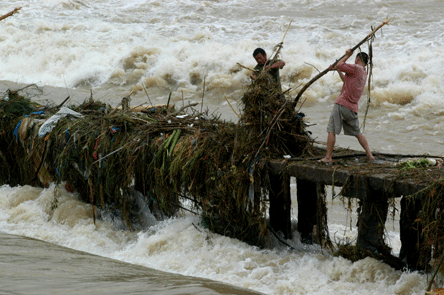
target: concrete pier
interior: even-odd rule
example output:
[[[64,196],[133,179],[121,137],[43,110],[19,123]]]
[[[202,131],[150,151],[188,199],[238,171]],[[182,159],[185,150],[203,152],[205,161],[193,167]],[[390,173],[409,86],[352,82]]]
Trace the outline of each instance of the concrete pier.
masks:
[[[290,177],[295,177],[297,181],[298,221],[298,228],[303,242],[308,243],[316,242],[313,231],[319,219],[319,188],[328,185],[342,187],[341,195],[347,198],[357,198],[360,203],[360,209],[358,217],[358,235],[356,245],[376,253],[390,251],[384,240],[384,232],[390,198],[401,198],[400,219],[400,236],[402,245],[400,257],[410,269],[424,269],[430,256],[420,255],[421,233],[422,229],[416,222],[421,206],[421,200],[424,189],[434,181],[444,176],[444,169],[437,167],[432,167],[416,171],[413,176],[398,169],[395,164],[400,161],[399,156],[385,156],[377,163],[367,163],[363,157],[352,157],[329,164],[321,163],[314,160],[305,159],[289,160],[269,160],[267,165],[274,175],[281,175],[281,177],[275,176],[275,181],[285,178],[284,183],[288,182]],[[288,227],[289,203],[291,199],[290,191],[283,189],[277,203],[275,198],[270,198],[270,223],[275,231],[287,232]],[[273,208],[285,204],[278,212]],[[273,186],[275,190],[278,190],[279,183]]]
[[[3,122],[4,126],[0,136],[0,164],[5,168],[0,171],[1,184],[47,186],[52,182],[64,183],[68,190],[77,192],[81,200],[99,208],[110,206],[126,223],[128,229],[139,228],[138,218],[141,208],[135,201],[135,191],[162,216],[173,216],[181,206],[181,197],[193,202],[202,218],[203,225],[216,233],[221,234],[263,247],[267,246],[266,232],[270,227],[286,239],[292,239],[290,178],[296,177],[298,210],[298,229],[303,243],[317,243],[324,247],[329,245],[325,185],[342,187],[341,196],[359,200],[358,231],[357,246],[373,253],[390,253],[384,239],[385,224],[391,199],[401,198],[400,218],[401,258],[411,269],[425,269],[431,259],[430,253],[441,253],[444,222],[444,209],[444,171],[439,165],[415,167],[398,165],[405,156],[375,154],[378,160],[368,163],[364,154],[342,149],[335,150],[334,163],[328,164],[317,161],[326,151],[313,146],[308,137],[294,145],[303,158],[269,159],[283,152],[267,153],[262,142],[259,148],[237,142],[239,137],[252,143],[256,140],[249,129],[238,129],[229,124],[219,133],[224,123],[178,116],[164,106],[155,110],[106,110],[102,103],[90,101],[77,110],[85,112],[85,118],[61,120],[53,131],[44,137],[39,136],[38,132],[46,117],[39,113],[29,116],[15,115]],[[17,98],[14,107],[21,111],[23,102]],[[431,199],[438,201],[423,210]],[[298,116],[296,122],[302,124],[302,119]],[[299,131],[304,132],[304,126],[300,125]],[[429,189],[435,183],[437,189]]]

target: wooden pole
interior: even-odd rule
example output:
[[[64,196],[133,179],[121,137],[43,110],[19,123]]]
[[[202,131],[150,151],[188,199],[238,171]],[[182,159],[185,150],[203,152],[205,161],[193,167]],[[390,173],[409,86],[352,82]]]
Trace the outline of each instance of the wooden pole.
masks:
[[[203,111],[203,106],[205,91],[205,85],[206,87],[205,82],[205,78],[207,77],[204,77],[204,81],[202,82],[204,82],[203,87],[202,97],[201,108],[201,114]]]
[[[226,96],[225,97],[225,98],[227,102],[233,111],[239,118],[240,120],[241,118],[241,117],[235,110],[231,104]]]
[[[281,42],[280,43],[276,45],[277,50],[275,54],[274,53],[274,57],[270,60],[272,61],[276,60],[283,46],[283,43],[289,29],[291,25],[292,21],[290,21],[290,22],[283,37]]]
[[[255,70],[242,65],[239,63],[236,64],[243,68],[248,70],[254,72]]]
[[[150,103],[151,107],[153,107],[153,105],[147,92],[147,91],[145,87],[143,82],[142,85],[142,86]]]
[[[167,105],[166,109],[168,110],[169,106],[172,93],[170,91],[167,103]]]
[[[372,44],[374,37],[373,35],[369,43],[369,60],[368,79],[368,84],[367,82],[368,90],[368,96],[367,105],[363,121],[362,127],[361,128],[363,133],[365,129],[366,118],[368,113],[371,99],[371,83],[372,73],[373,63],[372,61],[373,59]]]
[[[293,103],[295,107],[300,98],[307,88],[310,86],[317,80],[326,74],[329,70],[329,68],[327,68],[312,79],[306,84],[304,86],[299,92],[295,99]],[[352,48],[352,51],[356,50],[356,49],[370,38],[381,28],[385,25],[389,23],[389,19],[385,21],[376,28],[361,41],[356,45]],[[344,53],[344,55],[335,61],[332,65],[332,67],[336,66],[336,65],[345,55]]]
[[[90,191],[90,202],[92,206],[92,212],[94,225],[96,225],[95,214],[94,196],[93,191],[93,187],[91,178],[88,178],[88,180]]]

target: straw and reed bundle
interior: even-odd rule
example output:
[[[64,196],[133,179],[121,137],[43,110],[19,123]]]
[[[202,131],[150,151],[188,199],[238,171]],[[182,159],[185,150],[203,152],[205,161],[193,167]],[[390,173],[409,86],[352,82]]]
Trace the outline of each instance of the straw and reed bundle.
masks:
[[[134,191],[140,192],[148,203],[159,208],[158,218],[173,216],[187,203],[187,209],[201,215],[202,225],[214,232],[242,240],[254,245],[263,245],[266,234],[266,216],[269,181],[262,160],[272,157],[281,157],[288,154],[298,156],[310,151],[311,140],[306,130],[303,116],[286,107],[285,100],[281,93],[267,92],[269,87],[256,81],[245,93],[243,100],[247,106],[240,122],[236,123],[224,121],[214,114],[198,112],[190,106],[179,111],[169,107],[125,108],[113,108],[101,102],[90,99],[77,106],[71,105],[70,109],[83,115],[80,119],[69,115],[60,119],[50,133],[42,137],[38,136],[38,130],[47,119],[58,111],[57,107],[50,108],[36,104],[15,92],[9,91],[8,100],[0,99],[0,119],[1,129],[0,160],[4,168],[0,175],[0,182],[15,185],[27,184],[48,186],[50,182],[64,183],[67,188],[78,193],[80,199],[102,210],[111,211],[125,220],[128,229],[136,229],[138,224],[137,213],[139,209],[134,197]],[[282,112],[278,120],[273,121],[278,112]]]

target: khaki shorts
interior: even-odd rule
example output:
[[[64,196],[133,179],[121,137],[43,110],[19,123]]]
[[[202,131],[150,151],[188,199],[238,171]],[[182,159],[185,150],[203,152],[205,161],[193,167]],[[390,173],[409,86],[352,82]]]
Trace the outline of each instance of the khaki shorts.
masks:
[[[342,127],[344,130],[345,135],[357,136],[361,133],[359,127],[358,114],[339,104],[334,104],[333,110],[332,110],[327,128],[327,133],[333,132],[336,134],[340,134]]]

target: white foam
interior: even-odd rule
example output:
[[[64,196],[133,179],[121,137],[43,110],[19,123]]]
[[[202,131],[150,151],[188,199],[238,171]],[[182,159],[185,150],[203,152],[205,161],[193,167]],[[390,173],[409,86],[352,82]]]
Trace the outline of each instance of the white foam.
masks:
[[[270,294],[391,294],[407,289],[410,294],[420,293],[425,286],[427,279],[416,273],[404,273],[397,271],[378,261],[369,258],[353,263],[347,260],[319,251],[317,246],[305,246],[298,251],[272,250],[261,250],[234,239],[212,233],[200,226],[198,218],[194,216],[188,216],[166,220],[145,231],[134,233],[116,230],[110,221],[97,221],[95,226],[91,217],[92,211],[90,205],[79,202],[74,194],[68,193],[63,187],[57,188],[53,185],[47,189],[36,189],[28,186],[18,187],[1,186],[0,195],[3,201],[0,205],[0,231],[40,239],[67,247],[131,263],[174,273],[212,279]],[[53,210],[55,193],[58,195],[57,209]]]
[[[287,3],[264,1],[244,1],[240,0],[225,2],[175,1],[127,1],[123,3],[112,1],[95,2],[54,0],[27,4],[19,14],[1,23],[0,64],[1,68],[0,79],[65,87],[95,87],[115,85],[134,85],[148,78],[166,80],[166,92],[180,89],[199,90],[196,86],[202,87],[203,79],[219,75],[227,75],[226,86],[213,86],[228,96],[249,83],[248,72],[234,73],[229,70],[238,62],[249,67],[255,66],[250,52],[257,46],[263,47],[271,54],[273,46],[280,41],[289,23],[293,21],[286,36],[282,56],[288,63],[281,73],[284,86],[295,88],[318,72],[314,69],[301,79],[295,78],[308,63],[321,71],[368,33],[369,25],[378,25],[387,16],[392,17],[390,25],[383,28],[384,35],[378,33],[374,46],[374,77],[375,93],[380,93],[389,101],[398,94],[395,89],[403,89],[409,92],[413,100],[426,91],[433,93],[440,98],[444,92],[441,81],[444,61],[442,35],[438,25],[421,16],[428,15],[428,9],[433,12],[432,18],[442,22],[432,3],[418,6],[413,0],[402,6],[397,1],[361,1],[359,5],[350,1],[294,1]],[[144,65],[139,63],[138,69],[123,69],[124,61],[139,47],[160,49],[159,53],[154,56]],[[324,88],[336,85],[335,92],[340,85],[339,80],[326,76],[307,92],[313,99],[324,99],[330,95]],[[190,73],[200,74],[199,85],[192,84]],[[111,74],[123,70],[128,73],[120,78]],[[339,11],[346,11],[349,16],[337,17]],[[415,87],[404,86],[406,80],[414,83]],[[6,6],[17,4],[7,1]]]
[[[394,152],[442,153],[444,88],[443,10],[439,1],[397,1],[305,0],[283,1],[241,0],[217,1],[183,0],[140,0],[120,1],[64,0],[20,1],[4,0],[1,5],[5,14],[21,4],[21,12],[0,22],[0,80],[64,87],[92,88],[106,90],[111,94],[117,89],[128,88],[146,83],[153,102],[173,90],[173,100],[201,101],[204,80],[206,102],[216,108],[222,107],[226,97],[238,102],[249,80],[249,70],[237,70],[236,62],[251,68],[256,64],[251,55],[255,47],[263,47],[271,55],[274,46],[281,41],[291,20],[281,54],[286,63],[281,75],[283,86],[293,88],[293,98],[301,85],[326,68],[369,33],[371,25],[378,25],[388,16],[392,20],[378,34],[373,46],[374,58],[372,100],[365,134],[372,149]],[[63,191],[59,211],[50,211],[54,188],[38,191],[25,187],[11,188],[3,185],[0,189],[0,231],[37,238],[79,250],[177,273],[210,278],[254,289],[270,294],[421,294],[427,280],[416,273],[400,273],[370,259],[355,263],[323,254],[315,248],[301,253],[286,253],[259,250],[234,240],[198,230],[193,226],[199,222],[191,217],[175,219],[159,224],[150,231],[133,234],[115,230],[110,220],[93,224],[90,217],[91,208],[75,200],[75,196]],[[316,82],[305,93],[306,103],[303,110],[317,126],[313,126],[314,137],[326,140],[325,128],[333,99],[340,91],[342,84],[336,73],[329,73]],[[330,233],[340,233],[352,240],[356,232],[346,232],[344,223],[337,222],[330,226]],[[336,144],[359,149],[356,139],[349,141],[340,136]],[[391,245],[396,253],[400,247],[397,234],[389,230]],[[367,104],[362,99],[360,112]],[[143,91],[133,97],[145,96]]]

